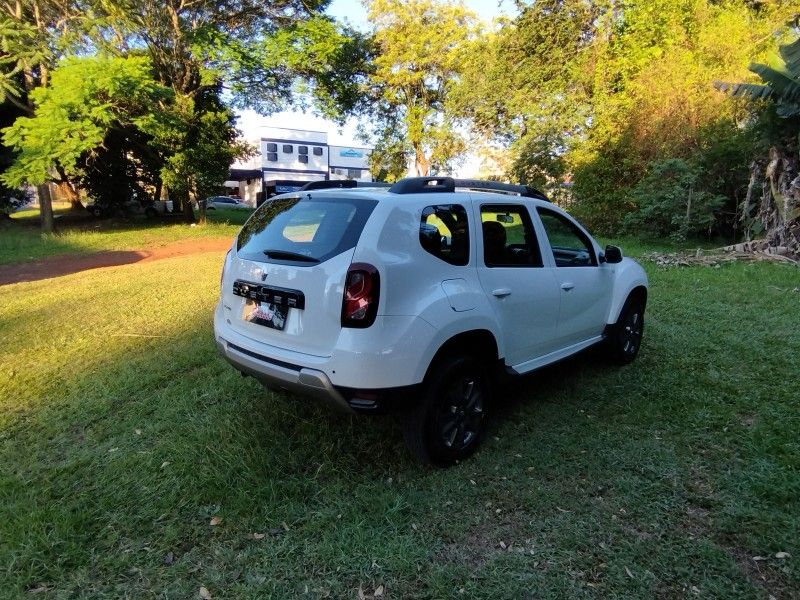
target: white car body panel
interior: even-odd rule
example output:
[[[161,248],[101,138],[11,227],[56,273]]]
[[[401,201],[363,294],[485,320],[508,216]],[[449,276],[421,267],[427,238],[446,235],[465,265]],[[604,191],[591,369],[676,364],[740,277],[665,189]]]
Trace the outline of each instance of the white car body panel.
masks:
[[[632,290],[642,287],[646,289],[648,286],[648,280],[645,270],[634,260],[624,256],[622,262],[612,265],[608,265],[611,269],[613,273],[613,288],[609,310],[606,319],[606,323],[615,323],[617,320],[625,302]]]
[[[343,196],[378,200],[354,248],[312,266],[244,260],[236,255],[236,242],[226,259],[222,282],[222,295],[214,317],[215,337],[224,355],[236,365],[236,347],[275,363],[273,370],[284,364],[297,366],[295,380],[308,379],[308,373],[338,388],[376,390],[409,386],[422,382],[435,355],[448,341],[465,332],[485,331],[495,339],[499,358],[512,373],[525,373],[574,354],[602,340],[606,325],[615,323],[626,299],[636,287],[647,287],[647,277],[642,267],[628,257],[618,264],[601,263],[591,267],[557,267],[535,208],[541,205],[573,219],[548,201],[489,193],[392,194],[382,190],[318,190],[302,195],[337,197]],[[479,204],[489,202],[527,206],[543,258],[543,267],[485,267]],[[425,206],[461,204],[469,216],[469,263],[465,266],[452,265],[427,252],[419,242],[420,219]],[[264,284],[300,290],[305,294],[305,310],[290,309],[283,332],[243,321],[249,302],[231,292],[234,280],[260,281],[265,274]],[[368,263],[377,269],[380,279],[380,293],[376,321],[365,330],[341,326],[342,300],[347,270],[352,263]],[[596,257],[603,252],[595,240],[576,223],[591,241]],[[297,197],[296,193],[273,198]]]

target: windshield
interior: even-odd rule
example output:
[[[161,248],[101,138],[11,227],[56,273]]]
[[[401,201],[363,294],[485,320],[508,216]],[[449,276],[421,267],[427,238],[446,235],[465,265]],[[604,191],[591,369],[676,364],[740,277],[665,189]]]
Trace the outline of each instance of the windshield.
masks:
[[[238,237],[237,254],[242,258],[256,261],[312,265],[329,259],[355,246],[366,222],[377,202],[373,200],[343,197],[327,198],[313,198],[307,196],[276,199],[264,203],[245,224]]]

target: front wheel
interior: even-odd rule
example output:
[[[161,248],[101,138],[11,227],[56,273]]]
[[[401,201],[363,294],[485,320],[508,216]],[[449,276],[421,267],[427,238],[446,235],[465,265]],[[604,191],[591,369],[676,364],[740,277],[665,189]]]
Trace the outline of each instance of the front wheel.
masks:
[[[611,359],[618,364],[628,364],[635,359],[641,346],[644,326],[644,303],[636,297],[629,297],[621,311],[617,323],[613,326],[607,341],[607,346]]]
[[[454,357],[441,362],[430,375],[425,383],[422,401],[406,417],[404,432],[406,443],[411,451],[420,462],[444,467],[470,456],[477,448],[485,432],[490,398],[489,380],[484,366],[477,360],[471,357]]]

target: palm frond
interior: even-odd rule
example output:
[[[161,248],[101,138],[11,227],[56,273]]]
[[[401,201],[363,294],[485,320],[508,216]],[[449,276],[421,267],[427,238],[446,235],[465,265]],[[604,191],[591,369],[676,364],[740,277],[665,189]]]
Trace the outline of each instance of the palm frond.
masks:
[[[773,94],[773,90],[769,86],[756,84],[719,82],[719,80],[712,85],[718,90],[727,93],[733,97],[744,98],[750,100],[759,100],[768,98]]]
[[[779,117],[784,118],[790,118],[800,116],[800,103],[778,103],[776,106],[776,112]]]
[[[791,43],[779,47],[779,53],[785,64],[789,74],[796,79],[800,80],[800,38]]]
[[[763,81],[773,90],[775,94],[780,100],[791,102],[800,101],[800,80],[794,79],[785,73],[763,64],[754,63],[749,66],[749,69],[760,76]]]

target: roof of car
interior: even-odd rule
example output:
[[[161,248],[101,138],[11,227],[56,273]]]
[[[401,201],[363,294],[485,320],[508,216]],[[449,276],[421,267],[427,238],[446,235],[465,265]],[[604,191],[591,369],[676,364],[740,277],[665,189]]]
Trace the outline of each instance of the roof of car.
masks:
[[[348,196],[381,200],[427,197],[476,192],[497,198],[525,197],[545,202],[549,202],[546,196],[538,190],[529,186],[490,181],[467,179],[455,179],[448,177],[414,177],[402,179],[388,188],[386,183],[375,182],[374,187],[370,187],[370,182],[355,182],[346,181],[314,182],[305,189],[284,194],[288,197],[296,197],[298,193],[311,196],[341,196],[343,192]]]

